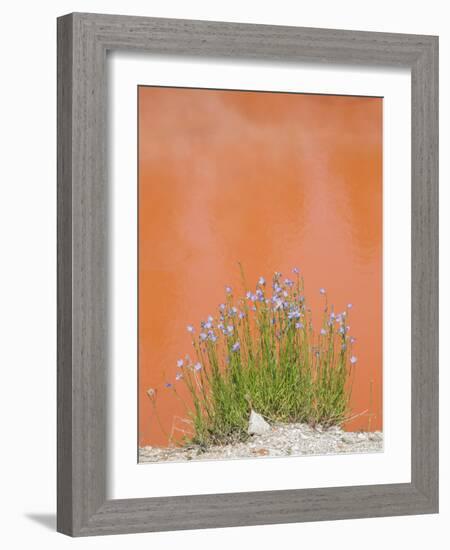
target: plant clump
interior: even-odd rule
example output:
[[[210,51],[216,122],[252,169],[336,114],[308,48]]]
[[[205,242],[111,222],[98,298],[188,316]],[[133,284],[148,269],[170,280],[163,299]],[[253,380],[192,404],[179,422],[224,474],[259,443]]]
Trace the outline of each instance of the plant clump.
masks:
[[[269,283],[261,276],[253,290],[248,290],[241,296],[235,296],[232,287],[225,287],[225,299],[215,315],[208,316],[197,328],[189,324],[187,330],[192,336],[195,360],[186,357],[177,361],[176,383],[186,384],[192,402],[188,407],[192,434],[185,438],[185,443],[207,446],[246,440],[250,411],[255,410],[270,422],[320,424],[324,427],[341,424],[348,416],[351,387],[350,376],[357,359],[352,353],[353,338],[349,334],[348,320],[352,305],[348,304],[343,312],[337,313],[329,305],[325,289],[319,289],[324,301],[322,324],[316,332],[313,327],[312,314],[306,303],[303,278],[295,267],[291,278],[283,278],[281,273],[275,273]],[[175,384],[166,384],[177,393]]]

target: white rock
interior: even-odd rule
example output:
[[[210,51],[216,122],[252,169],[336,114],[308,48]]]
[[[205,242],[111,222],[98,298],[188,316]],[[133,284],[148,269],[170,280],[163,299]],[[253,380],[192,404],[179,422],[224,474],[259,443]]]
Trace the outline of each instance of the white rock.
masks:
[[[264,419],[261,415],[252,410],[250,415],[248,429],[247,431],[249,435],[261,435],[266,433],[270,431],[270,426]]]

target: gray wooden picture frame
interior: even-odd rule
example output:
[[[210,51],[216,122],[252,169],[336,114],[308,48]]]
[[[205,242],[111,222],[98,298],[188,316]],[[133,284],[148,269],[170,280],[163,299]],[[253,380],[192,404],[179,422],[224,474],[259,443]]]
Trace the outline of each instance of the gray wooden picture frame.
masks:
[[[72,536],[204,528],[434,513],[438,512],[438,37],[428,36],[152,18],[75,13],[58,18],[58,429],[57,530]],[[412,384],[411,406],[412,418],[411,483],[116,500],[107,499],[107,462],[108,270],[108,189],[106,147],[106,109],[107,99],[106,54],[110,49],[163,54],[346,64],[350,63],[411,68],[412,82]]]

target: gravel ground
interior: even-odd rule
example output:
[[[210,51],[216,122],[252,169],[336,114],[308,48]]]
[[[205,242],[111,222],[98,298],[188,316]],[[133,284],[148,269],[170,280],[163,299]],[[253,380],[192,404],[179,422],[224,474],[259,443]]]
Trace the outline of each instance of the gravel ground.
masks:
[[[250,436],[246,442],[223,446],[213,446],[204,451],[198,447],[170,448],[161,448],[146,446],[139,449],[139,463],[160,462],[176,462],[194,460],[207,460],[230,459],[257,457],[272,457],[308,455],[323,455],[349,453],[370,453],[383,451],[383,434],[379,432],[346,432],[336,427],[324,430],[319,426],[313,428],[304,424],[281,424],[272,426],[270,432],[262,435]]]

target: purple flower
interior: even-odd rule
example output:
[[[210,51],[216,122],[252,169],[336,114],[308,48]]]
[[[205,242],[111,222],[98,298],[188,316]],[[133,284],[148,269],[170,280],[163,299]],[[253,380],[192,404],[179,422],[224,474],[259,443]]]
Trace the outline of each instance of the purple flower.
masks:
[[[232,335],[234,330],[234,329],[233,325],[228,325],[225,330],[226,330],[226,334],[228,335]]]
[[[202,323],[202,327],[206,329],[211,329],[212,327],[212,322],[208,321]]]
[[[214,332],[210,330],[209,332],[208,330],[208,337],[211,342],[213,342],[213,343],[217,341],[217,337]]]
[[[347,306],[348,309],[351,309],[353,307],[352,303],[348,303]]]
[[[178,381],[182,379],[183,377],[184,376],[180,373],[177,373],[176,376],[176,380]]]
[[[245,318],[246,315],[244,314],[246,313],[240,312],[239,313],[239,318],[241,319]]]
[[[294,283],[293,281],[288,278],[287,278],[284,280],[284,284],[289,287],[292,287]]]
[[[326,293],[326,292],[325,288],[320,288],[319,292],[320,292],[321,295],[325,295]]]
[[[351,364],[355,364],[357,361],[357,357],[355,356],[351,356],[350,361]]]
[[[293,310],[289,312],[288,313],[288,319],[299,319],[301,315],[299,311],[297,310]]]
[[[261,276],[260,278],[259,276],[258,284],[262,286],[264,286],[266,283],[265,279],[263,279],[265,278]]]
[[[340,326],[342,327],[340,327],[338,332],[341,334],[345,334],[345,330],[344,327]]]
[[[281,308],[282,308],[283,304],[283,301],[281,299],[277,298],[273,300],[274,304],[274,311],[276,311]]]
[[[225,290],[227,294],[231,294],[232,292],[232,287],[228,286],[227,287],[226,285]]]
[[[184,364],[184,363],[183,359],[178,359],[177,362],[177,366],[178,368],[182,368]]]
[[[201,333],[200,334],[200,338],[203,342],[204,341],[207,339],[207,334],[203,332]]]
[[[214,320],[214,317],[210,315],[209,315],[207,319],[209,321],[207,322],[211,322],[211,324]]]
[[[172,386],[172,384],[168,382],[166,382],[165,385],[166,388],[171,388]]]
[[[238,311],[236,307],[233,306],[230,310],[230,313],[229,311],[230,316],[232,316],[236,315]]]
[[[355,337],[351,337],[350,339],[350,343],[352,344],[356,342],[356,338]]]
[[[233,352],[237,352],[240,348],[240,344],[238,340],[235,344],[234,343],[231,349]]]
[[[296,330],[297,329],[301,329],[305,327],[304,326],[301,322],[297,322],[295,325]]]
[[[198,361],[193,367],[195,371],[198,371],[202,369],[202,366]]]
[[[295,274],[299,274],[300,270],[296,267],[295,266],[292,270],[293,273]]]
[[[327,334],[326,330],[322,328],[320,331],[321,336],[322,335],[326,335]]]
[[[224,311],[226,307],[227,306],[223,303],[219,305],[219,307],[220,311]]]
[[[186,327],[188,332],[190,333],[194,333],[195,331],[194,327],[191,325],[187,325],[187,327]]]

